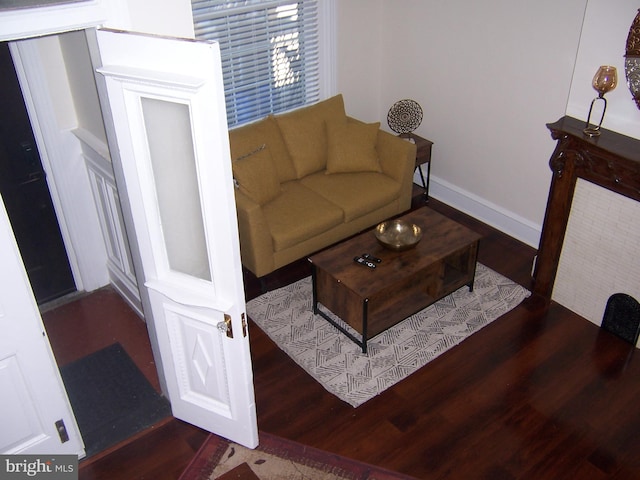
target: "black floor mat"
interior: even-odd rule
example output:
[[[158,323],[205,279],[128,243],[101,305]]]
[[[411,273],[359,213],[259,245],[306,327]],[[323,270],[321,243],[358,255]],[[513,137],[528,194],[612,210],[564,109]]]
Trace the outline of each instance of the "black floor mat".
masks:
[[[150,426],[171,414],[170,404],[166,399],[158,394],[118,342],[61,368],[61,373],[85,446],[87,457],[95,454]]]

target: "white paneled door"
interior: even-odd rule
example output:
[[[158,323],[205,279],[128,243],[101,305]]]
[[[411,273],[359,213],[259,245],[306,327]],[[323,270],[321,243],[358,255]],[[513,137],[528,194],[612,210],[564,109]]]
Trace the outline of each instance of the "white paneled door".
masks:
[[[111,154],[133,254],[147,323],[163,386],[172,406],[174,416],[252,448],[258,444],[257,427],[241,265],[219,49],[217,44],[98,29],[90,42]]]
[[[3,203],[0,198],[0,251],[3,255],[0,277],[0,423],[0,454],[76,454],[84,457],[84,447],[36,303]]]

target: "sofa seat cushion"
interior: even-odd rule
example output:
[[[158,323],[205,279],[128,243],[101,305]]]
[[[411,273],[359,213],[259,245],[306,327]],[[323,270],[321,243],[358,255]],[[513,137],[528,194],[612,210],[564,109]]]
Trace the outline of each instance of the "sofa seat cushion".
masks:
[[[236,160],[247,156],[265,146],[269,149],[274,165],[276,169],[279,181],[283,182],[296,179],[297,175],[285,143],[273,114],[260,120],[247,125],[242,126],[229,131],[229,136],[231,156],[232,160]]]
[[[302,184],[342,209],[345,222],[349,222],[388,204],[398,199],[400,192],[401,184],[382,173],[369,172],[349,173],[338,173],[327,176],[323,171],[301,179]]]
[[[345,122],[347,118],[342,95],[337,95],[328,99],[315,104],[275,116],[296,171],[298,180],[309,174],[320,171],[325,169],[328,148],[325,122],[341,121]]]
[[[297,181],[282,183],[282,191],[278,197],[263,206],[264,213],[273,239],[274,251],[280,251],[298,244],[312,237],[320,234],[343,222],[343,213],[341,209],[318,194],[307,188]]]

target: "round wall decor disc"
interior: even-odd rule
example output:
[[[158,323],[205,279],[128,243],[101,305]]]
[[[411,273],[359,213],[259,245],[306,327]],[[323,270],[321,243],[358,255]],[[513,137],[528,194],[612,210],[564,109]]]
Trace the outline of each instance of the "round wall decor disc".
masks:
[[[423,116],[423,112],[421,107],[416,101],[409,99],[397,101],[390,109],[387,116],[387,121],[390,128],[392,130],[398,134],[405,134],[414,131],[421,123]]]

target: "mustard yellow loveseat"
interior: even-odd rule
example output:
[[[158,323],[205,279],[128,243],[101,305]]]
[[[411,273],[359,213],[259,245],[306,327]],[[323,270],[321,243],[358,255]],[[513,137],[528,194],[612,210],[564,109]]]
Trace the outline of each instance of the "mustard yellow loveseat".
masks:
[[[361,231],[410,208],[416,149],[415,145],[379,129],[379,123],[367,124],[346,116],[342,95],[338,95],[313,105],[282,114],[274,115],[230,131],[230,147],[234,177],[242,262],[245,267],[259,277]]]

